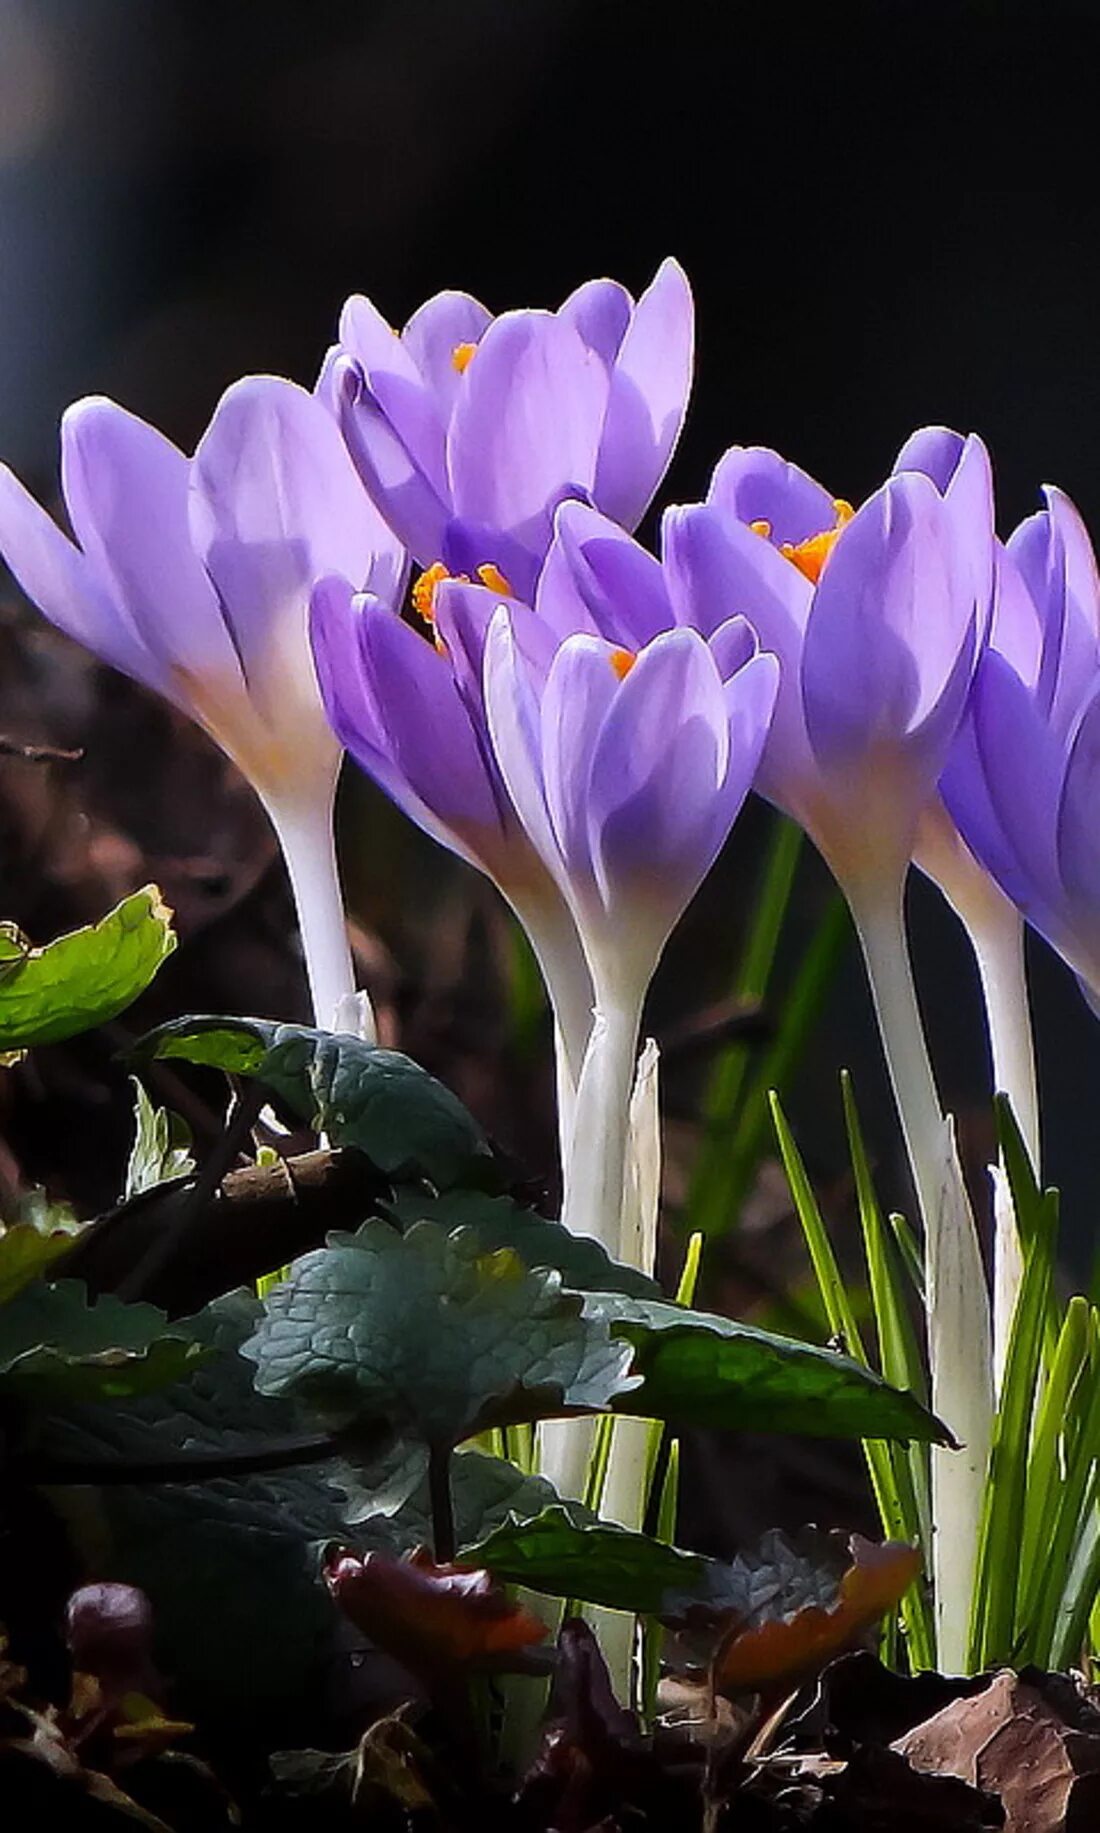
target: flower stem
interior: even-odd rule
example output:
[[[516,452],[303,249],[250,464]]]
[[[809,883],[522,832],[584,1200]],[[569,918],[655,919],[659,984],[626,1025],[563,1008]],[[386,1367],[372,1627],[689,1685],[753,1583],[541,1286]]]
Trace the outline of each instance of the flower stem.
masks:
[[[556,1081],[559,1137],[563,1179],[568,1176],[577,1090],[593,1020],[593,994],[591,978],[572,916],[561,901],[513,896],[510,901],[526,933],[540,971],[554,1018]]]
[[[597,1238],[613,1257],[619,1252],[629,1130],[629,1109],[634,1080],[643,993],[622,993],[597,987],[595,1014],[577,1088],[576,1119],[571,1143],[562,1220],[573,1232]]]
[[[319,1028],[331,1029],[342,1000],[355,995],[354,973],[335,852],[332,791],[327,800],[298,805],[273,801],[265,804],[280,843],[295,902],[315,1021]],[[375,1031],[371,1014],[369,1041],[374,1041]]]
[[[1029,1005],[1023,923],[1018,911],[970,853],[942,804],[938,801],[923,815],[915,861],[938,886],[967,931],[978,969],[987,1021],[994,1091],[1007,1095],[1037,1176],[1040,1168],[1040,1131],[1035,1059]],[[999,1392],[1005,1364],[1012,1319],[1024,1268],[1011,1193],[1002,1167],[992,1167],[994,1221],[993,1276],[993,1349],[995,1389]]]
[[[939,1665],[946,1673],[964,1671],[992,1417],[992,1394],[989,1301],[979,1241],[957,1158],[952,1129],[942,1114],[925,1041],[908,952],[903,911],[904,879],[845,887],[863,948],[882,1039],[924,1227],[928,1342],[933,1408],[962,1442],[962,1449],[932,1448],[933,1570]]]

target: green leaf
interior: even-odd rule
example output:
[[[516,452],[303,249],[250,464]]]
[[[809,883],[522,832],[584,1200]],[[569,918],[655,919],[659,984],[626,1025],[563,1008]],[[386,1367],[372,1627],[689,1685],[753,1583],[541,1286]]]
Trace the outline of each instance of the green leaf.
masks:
[[[156,885],[149,885],[127,898],[99,922],[65,935],[40,948],[28,948],[14,959],[6,952],[0,977],[0,1052],[20,1051],[31,1046],[60,1041],[112,1019],[132,1003],[148,985],[177,942],[170,924],[171,916]]]
[[[1032,1618],[1046,1560],[1051,1497],[1056,1494],[1065,1452],[1065,1428],[1079,1385],[1087,1378],[1090,1307],[1084,1296],[1074,1296],[1067,1303],[1047,1382],[1035,1420],[1028,1466],[1023,1530],[1019,1554],[1020,1579],[1016,1627],[1025,1626]]]
[[[266,1394],[295,1393],[339,1417],[377,1415],[431,1443],[452,1443],[495,1424],[555,1414],[567,1408],[600,1410],[630,1386],[628,1348],[613,1341],[606,1322],[582,1315],[582,1296],[563,1291],[557,1273],[529,1271],[511,1248],[485,1254],[476,1232],[466,1229],[449,1233],[435,1222],[418,1222],[404,1236],[382,1220],[371,1220],[354,1235],[334,1235],[329,1246],[295,1261],[288,1281],[267,1295],[262,1322],[243,1350],[257,1363],[257,1387]]]
[[[337,1480],[350,1499],[345,1514],[356,1547],[375,1546],[399,1555],[433,1543],[433,1525],[427,1473],[427,1449],[416,1442],[398,1440],[390,1454],[366,1469],[348,1473],[338,1468]],[[450,1462],[450,1483],[457,1544],[464,1562],[469,1550],[503,1524],[530,1520],[562,1501],[551,1483],[539,1476],[524,1473],[508,1461],[471,1448],[457,1451]],[[568,1503],[568,1511],[578,1519],[589,1519],[580,1504]]]
[[[50,1203],[42,1190],[34,1190],[19,1201],[17,1214],[9,1224],[0,1224],[0,1307],[72,1248],[76,1239],[88,1225],[80,1223],[68,1206]]]
[[[608,1323],[614,1335],[626,1338],[635,1348],[633,1371],[643,1377],[643,1386],[614,1400],[614,1411],[687,1425],[810,1434],[818,1436],[951,1442],[947,1429],[910,1394],[892,1388],[873,1372],[845,1355],[759,1330],[718,1315],[686,1310],[671,1303],[647,1302],[610,1294],[590,1294],[584,1299],[585,1315]]]
[[[126,1201],[165,1182],[190,1175],[196,1167],[190,1149],[192,1142],[190,1130],[182,1118],[166,1109],[155,1107],[141,1082],[135,1076],[131,1080],[135,1093],[134,1110],[135,1132],[127,1167],[124,1195]]]
[[[1022,1640],[1021,1660],[1049,1666],[1058,1647],[1056,1632],[1065,1633],[1065,1605],[1076,1566],[1075,1552],[1089,1533],[1094,1509],[1097,1463],[1100,1458],[1100,1314],[1093,1308],[1089,1322],[1089,1364],[1085,1379],[1077,1384],[1067,1411],[1064,1470],[1050,1497],[1039,1582]]]
[[[170,1326],[164,1313],[147,1304],[127,1304],[107,1294],[89,1306],[86,1288],[75,1280],[53,1284],[37,1283],[23,1287],[0,1311],[0,1390],[43,1407],[67,1400],[114,1400],[138,1395],[180,1379],[204,1353],[183,1326]]]
[[[641,1272],[611,1259],[604,1247],[592,1238],[575,1235],[558,1222],[548,1220],[506,1197],[465,1190],[449,1191],[436,1198],[413,1190],[399,1190],[393,1201],[379,1206],[384,1214],[394,1218],[404,1230],[419,1220],[430,1220],[452,1230],[464,1226],[475,1227],[484,1251],[512,1248],[528,1268],[550,1268],[560,1273],[564,1285],[575,1290],[617,1291],[640,1297],[660,1297],[658,1282]]]
[[[557,1597],[575,1597],[587,1603],[625,1611],[658,1613],[668,1593],[695,1589],[707,1563],[701,1556],[683,1551],[648,1536],[605,1521],[580,1521],[558,1502],[527,1522],[506,1522],[463,1554],[463,1561],[485,1567],[501,1582],[514,1583]]]
[[[178,1019],[147,1034],[132,1051],[133,1060],[178,1059],[260,1079],[297,1117],[325,1134],[333,1147],[348,1146],[362,1150],[382,1172],[395,1178],[423,1176],[442,1189],[484,1170],[491,1162],[490,1147],[474,1119],[448,1089],[402,1053],[374,1047],[355,1037],[256,1019],[228,1019],[202,1016]]]
[[[173,1680],[173,1700],[184,1713],[202,1711],[204,1725],[216,1721],[238,1740],[244,1723],[270,1733],[273,1712],[300,1713],[303,1699],[331,1699],[354,1654],[317,1574],[322,1546],[348,1538],[331,1465],[305,1465],[263,1474],[201,1482],[50,1489],[87,1562],[145,1591],[153,1604],[159,1659]],[[304,1422],[291,1403],[259,1396],[253,1384],[254,1367],[237,1353],[237,1346],[256,1326],[261,1306],[245,1292],[219,1299],[185,1324],[208,1354],[185,1381],[121,1407],[74,1407],[45,1423],[41,1446],[56,1455],[161,1462],[166,1456],[249,1450],[301,1433]]]

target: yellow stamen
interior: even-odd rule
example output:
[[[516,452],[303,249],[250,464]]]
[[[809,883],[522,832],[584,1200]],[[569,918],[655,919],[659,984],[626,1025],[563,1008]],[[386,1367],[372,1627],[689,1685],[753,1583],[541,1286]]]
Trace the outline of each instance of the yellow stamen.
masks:
[[[441,582],[451,577],[442,562],[436,562],[420,574],[413,584],[411,594],[413,607],[418,616],[427,623],[433,623],[435,614],[434,603],[436,589]]]
[[[476,568],[478,581],[488,589],[505,597],[513,597],[512,589],[508,580],[498,568],[492,563],[486,563]]]
[[[765,539],[770,538],[772,531],[772,526],[771,522],[765,519],[758,519],[750,522],[749,527],[751,532]]]
[[[454,347],[451,357],[452,366],[459,374],[463,374],[469,365],[475,354],[478,346],[475,342],[461,342]]]
[[[619,679],[623,680],[632,671],[637,659],[636,653],[623,648],[613,648],[608,658],[612,668]]]
[[[851,504],[842,499],[834,499],[833,505],[836,521],[833,529],[823,531],[798,544],[782,543],[779,551],[789,560],[813,583],[817,583],[842,530],[852,518],[855,512]]]
[[[435,623],[435,595],[439,584],[452,579],[459,583],[473,584],[468,574],[451,574],[442,562],[436,562],[420,574],[413,584],[411,594],[413,609],[422,620],[429,624]],[[504,597],[512,597],[512,589],[507,579],[493,563],[484,563],[476,569],[477,581],[487,589]]]

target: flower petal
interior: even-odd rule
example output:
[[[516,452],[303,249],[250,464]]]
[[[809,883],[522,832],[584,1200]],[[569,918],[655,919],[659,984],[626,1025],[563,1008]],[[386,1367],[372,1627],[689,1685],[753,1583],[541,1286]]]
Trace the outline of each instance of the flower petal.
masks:
[[[489,327],[469,368],[455,410],[448,442],[448,464],[456,516],[506,533],[541,557],[550,543],[553,509],[568,495],[585,495],[592,486],[608,391],[608,375],[599,357],[589,350],[574,327],[551,314],[531,311],[504,314]]]
[[[355,356],[341,355],[332,366],[325,382],[350,453],[364,485],[396,534],[421,565],[429,565],[440,557],[443,529],[451,509],[444,465],[444,430],[433,400],[407,352],[390,356],[392,368],[368,370]],[[385,335],[400,349],[399,340],[387,329]]]
[[[402,334],[402,342],[434,397],[441,422],[448,424],[463,381],[461,358],[456,364],[456,353],[465,345],[477,346],[492,319],[492,314],[471,295],[458,291],[443,291],[427,301],[412,315]]]
[[[589,822],[590,804],[589,785],[598,733],[621,686],[608,644],[595,636],[580,635],[568,638],[557,651],[546,682],[541,704],[541,750],[544,790],[565,879],[576,897],[582,897],[590,890],[593,877]]]
[[[284,720],[309,713],[316,702],[310,677],[307,614],[310,592],[319,578],[336,573],[392,606],[404,588],[405,554],[366,495],[332,417],[315,397],[291,382],[256,376],[234,384],[223,396],[193,460],[190,509],[193,540],[211,578],[233,635],[251,691],[268,701],[271,717]]]
[[[584,630],[633,651],[641,648],[674,621],[660,563],[612,521],[582,503],[564,503],[556,513],[554,538],[538,581],[535,608],[541,620],[561,639]]]
[[[936,486],[941,495],[945,493],[963,454],[965,442],[963,436],[951,429],[940,426],[932,426],[918,430],[912,434],[902,447],[892,469],[893,474],[908,471],[920,472],[929,477]]]
[[[767,522],[771,542],[797,544],[834,527],[836,515],[834,500],[826,490],[797,466],[769,448],[732,446],[724,455],[713,474],[707,500],[728,517],[742,523]]]
[[[1057,851],[1062,881],[1071,902],[1077,906],[1077,926],[1088,935],[1094,951],[1100,939],[1100,837],[1096,813],[1100,800],[1100,690],[1094,691],[1079,721],[1069,753],[1057,817]],[[1099,963],[1094,953],[1093,972]]]
[[[577,330],[587,347],[597,353],[610,371],[618,354],[631,321],[634,305],[631,295],[621,284],[609,279],[594,279],[578,287],[561,306],[557,316],[569,323]]]
[[[626,528],[633,529],[641,519],[667,469],[683,425],[693,374],[694,310],[690,286],[682,269],[675,260],[665,259],[648,289],[639,298],[615,362],[595,478],[594,499],[598,507]]]
[[[6,466],[0,466],[0,554],[26,594],[50,621],[105,662],[162,693],[175,695],[169,675],[141,642],[124,607],[118,606],[95,576],[91,565]]]
[[[494,757],[509,795],[531,843],[561,888],[566,889],[560,853],[544,790],[540,708],[530,675],[522,658],[506,607],[498,607],[489,626],[484,655],[484,702]]]
[[[239,662],[213,588],[192,545],[188,519],[189,460],[160,433],[114,403],[96,396],[76,403],[63,416],[61,429],[63,490],[76,536],[94,571],[117,602],[124,605],[143,642],[164,669],[241,683]]]

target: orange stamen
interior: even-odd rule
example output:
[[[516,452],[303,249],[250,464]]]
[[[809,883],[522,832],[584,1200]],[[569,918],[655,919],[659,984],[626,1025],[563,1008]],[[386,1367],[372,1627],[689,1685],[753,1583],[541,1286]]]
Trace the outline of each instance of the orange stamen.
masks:
[[[751,532],[765,539],[770,538],[772,531],[772,526],[771,522],[765,519],[758,519],[750,522],[749,527]]]
[[[435,597],[438,586],[451,578],[460,583],[473,583],[467,574],[452,575],[442,562],[437,562],[419,574],[412,587],[411,596],[414,611],[425,623],[432,624],[435,618]],[[493,563],[485,563],[476,569],[477,581],[487,589],[504,597],[512,597],[512,589],[507,579]]]
[[[477,351],[477,344],[473,342],[461,342],[454,347],[451,357],[452,366],[460,374],[464,373]]]
[[[610,653],[608,658],[612,668],[619,680],[624,680],[634,667],[637,659],[636,653],[630,651],[624,648],[613,648]]]
[[[855,512],[851,504],[842,499],[834,499],[833,507],[836,517],[835,526],[830,530],[825,530],[797,544],[782,543],[779,551],[797,567],[800,572],[813,583],[817,583],[842,530],[852,518]]]

